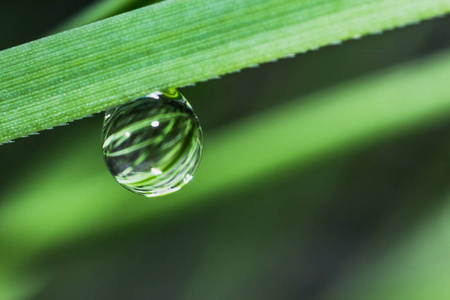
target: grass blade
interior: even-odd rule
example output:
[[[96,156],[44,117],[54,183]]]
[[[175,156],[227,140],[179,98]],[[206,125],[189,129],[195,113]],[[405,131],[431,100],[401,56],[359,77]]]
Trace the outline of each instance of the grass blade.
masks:
[[[210,0],[175,1],[164,2],[0,52],[1,69],[0,74],[0,143],[84,117],[115,105],[129,101],[155,90],[188,85],[241,69],[246,67],[322,46],[338,41],[412,23],[449,12],[450,4],[449,0],[384,0],[308,1],[286,0],[232,0],[228,1]]]

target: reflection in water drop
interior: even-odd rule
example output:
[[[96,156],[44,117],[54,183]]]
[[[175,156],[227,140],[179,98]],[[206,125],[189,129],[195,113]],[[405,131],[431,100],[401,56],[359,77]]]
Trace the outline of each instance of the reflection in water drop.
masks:
[[[192,179],[202,155],[202,131],[198,119],[189,103],[177,90],[172,89],[162,92],[156,92],[134,101],[112,109],[106,112],[102,134],[102,147],[104,159],[110,172],[121,185],[133,192],[149,197],[164,195],[178,190]]]

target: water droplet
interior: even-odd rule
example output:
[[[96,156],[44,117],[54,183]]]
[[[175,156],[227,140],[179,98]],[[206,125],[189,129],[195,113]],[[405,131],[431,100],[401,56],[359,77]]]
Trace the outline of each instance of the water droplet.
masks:
[[[118,182],[127,189],[138,194],[150,197],[168,194],[178,190],[192,179],[202,155],[202,131],[198,119],[191,106],[181,93],[174,89],[153,93],[147,96],[107,111],[105,115],[102,137],[103,143],[102,147],[104,159],[109,170]]]

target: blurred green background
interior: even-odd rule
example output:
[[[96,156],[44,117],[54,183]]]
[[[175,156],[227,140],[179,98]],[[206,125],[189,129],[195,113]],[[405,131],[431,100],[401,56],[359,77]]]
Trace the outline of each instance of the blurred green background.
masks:
[[[31,136],[0,147],[0,299],[327,299],[448,299],[450,271],[450,119],[444,115],[401,130],[386,128],[379,134],[369,133],[344,147],[332,147],[320,154],[293,155],[321,137],[308,133],[307,125],[301,128],[290,127],[290,107],[296,107],[308,117],[315,106],[314,100],[325,91],[332,97],[334,88],[349,83],[358,86],[360,95],[366,86],[357,82],[379,75],[450,50],[450,17],[444,17],[310,52],[181,89],[199,116],[204,132],[204,160],[194,181],[174,195],[152,199],[135,196],[116,184],[104,165],[100,150],[101,114]],[[90,1],[18,1],[2,2],[0,13],[0,50],[44,36],[90,5]],[[151,1],[131,1],[117,12],[145,5]],[[286,137],[287,142],[273,144],[276,133]],[[255,158],[246,157],[248,149],[258,149]],[[320,122],[326,129],[328,118],[322,114]],[[361,112],[355,107],[355,117]]]

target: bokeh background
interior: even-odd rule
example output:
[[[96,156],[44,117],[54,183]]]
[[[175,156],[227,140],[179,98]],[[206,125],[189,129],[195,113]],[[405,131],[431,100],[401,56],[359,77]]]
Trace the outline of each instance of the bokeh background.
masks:
[[[291,155],[287,148],[273,152],[272,137],[258,138],[257,145],[262,162],[251,166],[255,171],[227,169],[228,162],[245,165],[245,147],[254,146],[251,139],[241,143],[240,130],[264,132],[261,126],[273,127],[284,122],[282,111],[293,105],[307,109],[317,94],[350,84],[450,50],[450,17],[444,17],[287,58],[181,89],[199,116],[204,132],[204,164],[199,167],[198,178],[174,195],[152,199],[142,198],[132,194],[115,183],[103,163],[100,137],[103,118],[100,114],[0,146],[0,299],[109,299],[448,299],[450,292],[450,119],[444,115],[410,128],[366,137],[345,148],[335,147],[323,154],[273,165],[271,161],[281,161],[276,155]],[[93,5],[91,1],[43,0],[0,1],[0,50],[45,36],[86,12]],[[288,135],[297,146],[314,141],[314,135],[306,140],[297,140],[296,132],[306,128],[281,128],[280,135]],[[147,5],[152,1],[134,1],[117,9],[115,13]],[[327,117],[320,121],[326,126]]]

